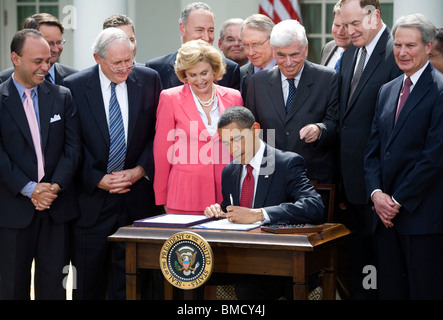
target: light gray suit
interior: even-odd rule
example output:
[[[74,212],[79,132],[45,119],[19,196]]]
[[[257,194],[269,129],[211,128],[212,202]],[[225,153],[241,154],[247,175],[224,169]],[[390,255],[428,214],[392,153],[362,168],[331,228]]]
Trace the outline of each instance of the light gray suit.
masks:
[[[329,41],[331,42],[326,43],[324,47],[322,48],[321,57],[321,65],[327,66],[330,61],[339,47],[336,44],[334,40]]]

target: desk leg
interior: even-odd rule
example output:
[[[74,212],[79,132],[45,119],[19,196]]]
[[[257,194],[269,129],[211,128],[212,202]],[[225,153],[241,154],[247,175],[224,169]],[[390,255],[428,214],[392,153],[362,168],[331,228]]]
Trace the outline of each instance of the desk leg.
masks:
[[[137,258],[137,247],[136,243],[126,243],[126,300],[140,300],[140,289],[138,284],[139,282],[138,276],[139,277],[137,268],[136,264]]]
[[[294,300],[308,300],[308,279],[306,261],[306,257],[305,252],[295,252],[293,262],[293,292]]]
[[[167,301],[172,301],[174,298],[174,288],[165,278],[164,281],[164,299]]]
[[[324,300],[335,300],[336,298],[336,268],[337,258],[336,260],[337,254],[337,247],[338,246],[334,245],[330,248],[330,258],[329,267],[324,269],[324,283],[323,288]]]

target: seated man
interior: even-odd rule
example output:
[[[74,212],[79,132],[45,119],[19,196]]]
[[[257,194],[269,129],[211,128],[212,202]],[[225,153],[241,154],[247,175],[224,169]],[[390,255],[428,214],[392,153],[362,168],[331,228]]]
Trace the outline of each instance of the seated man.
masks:
[[[205,209],[205,215],[209,217],[228,218],[232,223],[247,224],[261,221],[265,224],[312,224],[321,223],[324,219],[324,208],[321,197],[314,189],[306,175],[306,166],[302,157],[294,153],[277,150],[266,144],[259,138],[260,132],[260,125],[256,123],[253,115],[248,109],[241,107],[233,107],[228,109],[222,114],[218,124],[219,135],[235,160],[224,168],[222,175],[222,188],[223,200],[222,204],[215,204]],[[284,295],[290,300],[292,292],[292,283],[288,278],[262,277],[257,282],[257,277],[242,277],[242,281],[236,285],[237,296],[240,300],[247,299],[276,299]]]
[[[226,110],[221,117],[218,124],[219,132],[221,138],[235,160],[224,168],[222,175],[222,185],[223,201],[221,205],[215,204],[205,210],[205,216],[227,218],[234,223],[247,224],[261,221],[265,224],[295,224],[320,223],[324,220],[323,211],[324,207],[320,196],[314,189],[306,175],[306,168],[303,158],[296,153],[279,151],[266,144],[259,138],[260,130],[260,125],[256,123],[253,115],[248,109],[241,107],[234,107]],[[246,188],[244,180],[253,181],[251,193],[254,202],[246,203],[242,196],[246,191],[241,188],[242,184]],[[248,172],[248,166],[252,166],[252,178]],[[231,202],[232,195],[233,205]]]

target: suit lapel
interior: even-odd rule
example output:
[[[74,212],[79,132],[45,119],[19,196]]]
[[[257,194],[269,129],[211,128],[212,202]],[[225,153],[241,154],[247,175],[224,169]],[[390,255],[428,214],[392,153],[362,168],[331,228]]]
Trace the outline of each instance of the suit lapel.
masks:
[[[300,79],[294,99],[290,110],[286,118],[286,121],[289,121],[300,109],[304,104],[311,94],[311,86],[314,82],[311,76],[311,72],[312,68],[309,62],[306,62],[304,68],[302,75]]]
[[[18,93],[18,92],[11,78],[8,79],[9,83],[5,89],[5,92],[2,94],[7,97],[3,100],[3,104],[5,108],[9,111],[12,117],[23,134],[26,140],[31,147],[34,148],[32,137],[24,109],[22,100]]]
[[[129,145],[134,133],[134,131],[140,106],[140,101],[142,94],[142,89],[139,84],[137,76],[133,70],[130,74],[127,80],[126,85],[127,83],[129,116],[128,123],[128,145]]]
[[[240,188],[242,171],[243,167],[241,164],[235,164],[233,169],[232,176],[234,181],[233,182],[233,200],[235,205],[239,206],[240,204],[240,200],[241,192]]]
[[[389,131],[388,136],[392,136],[391,135],[394,129],[395,118],[396,116],[399,98],[400,93],[402,88],[403,81],[403,77],[399,77],[398,79],[394,80],[395,82],[392,87],[392,91],[391,89],[392,94],[389,95],[388,102],[386,103],[387,109],[383,112],[386,112],[385,124]]]
[[[367,82],[378,67],[382,61],[382,58],[386,52],[386,48],[387,40],[389,32],[387,28],[382,34],[373,52],[370,57],[369,61],[367,63],[359,82],[352,98],[347,108],[346,112],[349,112],[357,98],[361,92],[364,87],[365,87]],[[357,55],[359,50],[356,50],[356,55]],[[354,61],[356,62],[356,56]],[[352,82],[352,76],[351,79]]]
[[[39,105],[40,125],[40,129],[42,145],[42,151],[44,155],[48,137],[51,117],[53,116],[52,111],[53,110],[54,98],[50,94],[49,85],[44,81],[39,87]]]
[[[411,112],[424,97],[430,89],[433,81],[432,74],[432,68],[430,64],[429,64],[424,71],[415,85],[413,90],[410,95],[406,101],[395,126],[391,138],[391,142],[395,138]]]
[[[197,109],[189,84],[185,84],[180,92],[180,94],[181,98],[179,102],[179,105],[187,116],[191,122],[191,126],[196,126],[199,128],[204,128],[205,126]]]
[[[176,52],[171,56],[171,60],[169,62],[168,75],[169,73],[169,88],[175,87],[183,85],[183,84],[178,78],[175,71],[175,64],[178,52]]]
[[[89,103],[89,107],[91,108],[91,111],[95,118],[98,125],[99,129],[102,134],[106,144],[108,148],[110,144],[109,130],[106,116],[105,109],[103,100],[103,96],[101,90],[99,75],[98,70],[98,64],[93,70],[87,84],[88,89],[86,90],[85,94]]]
[[[267,72],[271,73],[268,83],[269,96],[274,98],[271,100],[276,113],[280,117],[282,122],[285,122],[286,118],[286,113],[284,100],[283,95],[281,77],[280,69],[276,68]]]
[[[275,154],[274,150],[265,144],[265,149],[263,157],[263,161],[258,179],[258,182],[255,197],[254,208],[261,208],[265,206],[265,201],[274,177],[274,174],[273,174],[275,166]]]
[[[55,63],[54,68],[54,72],[55,78],[54,80],[55,84],[60,84],[63,79],[64,79],[65,75],[64,71],[63,70],[59,65],[58,63]]]
[[[332,46],[329,46],[329,50],[330,50],[328,54],[326,51],[327,57],[325,61],[324,61],[323,65],[327,66],[334,55],[338,48],[338,46],[336,45]]]
[[[340,105],[340,115],[343,119],[348,109],[348,98],[350,91],[350,85],[352,80],[355,67],[358,54],[358,48],[353,46],[344,52],[344,56],[352,55],[352,63],[342,63],[342,66],[340,72],[342,76],[342,86],[343,90],[341,100],[346,102]]]

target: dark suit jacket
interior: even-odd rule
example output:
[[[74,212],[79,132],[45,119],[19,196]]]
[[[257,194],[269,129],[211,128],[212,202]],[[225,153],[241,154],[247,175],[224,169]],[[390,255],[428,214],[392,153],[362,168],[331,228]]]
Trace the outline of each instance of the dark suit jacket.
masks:
[[[77,217],[79,212],[73,185],[73,180],[81,159],[81,148],[79,134],[79,125],[77,109],[70,92],[65,88],[45,82],[39,86],[38,91],[42,147],[45,163],[45,176],[41,182],[51,183],[55,182],[65,189],[54,202],[49,211],[50,215],[57,224],[67,222]],[[0,227],[22,229],[30,225],[35,213],[35,209],[30,199],[21,194],[21,190],[31,181],[37,182],[37,160],[31,134],[21,98],[11,78],[0,85],[0,200],[1,206]],[[61,120],[54,120],[58,115]]]
[[[303,158],[297,154],[290,152],[283,152],[266,145],[265,148],[264,158],[267,161],[262,166],[256,192],[255,199],[254,208],[264,208],[269,215],[271,224],[292,224],[321,223],[324,218],[324,208],[321,197],[314,189],[306,175],[306,167]],[[234,205],[238,206],[240,202],[240,182],[243,165],[233,162],[225,167],[222,174],[222,185],[223,201],[221,205],[222,209],[226,212],[226,207],[230,205],[230,195],[233,195]]]
[[[175,72],[175,64],[178,52],[173,52],[173,53],[160,57],[151,60],[146,63],[146,66],[151,68],[155,70],[159,73],[162,83],[163,89],[167,89],[183,85],[183,84],[178,78]],[[217,83],[219,85],[235,89],[240,91],[240,69],[238,64],[224,57],[223,60],[226,64],[226,72],[222,80]]]
[[[394,126],[395,117],[400,93],[403,85],[403,75],[382,87],[377,101],[376,112],[368,145],[365,158],[366,183],[369,196],[376,189],[380,189],[391,196],[402,205],[400,212],[393,221],[394,225],[401,234],[430,234],[443,232],[443,139],[443,75],[437,71],[429,64],[415,85],[399,117],[396,125]]]
[[[358,52],[358,48],[354,47],[347,49],[343,55],[340,72],[342,76],[340,95],[339,120],[339,142],[340,144],[341,174],[347,199],[352,203],[362,205],[367,204],[367,195],[364,181],[364,154],[367,142],[370,136],[372,120],[374,116],[376,99],[381,86],[386,83],[397,77],[402,73],[399,69],[395,61],[393,53],[393,40],[388,29],[386,29],[379,40],[365,68],[354,95],[348,107],[348,99]]]
[[[105,112],[99,76],[99,69],[97,65],[73,75],[65,79],[64,85],[70,89],[79,108],[81,127],[82,142],[85,156],[82,167],[79,199],[81,212],[81,219],[77,222],[81,226],[91,226],[97,221],[108,193],[98,188],[98,184],[106,174],[108,160],[110,141],[108,125]],[[129,213],[134,220],[147,217],[153,212],[155,203],[153,193],[154,164],[152,151],[157,108],[159,96],[162,89],[160,79],[157,72],[149,68],[143,67],[134,67],[127,80],[129,107],[129,117],[128,140],[125,169],[131,169],[139,165],[144,168],[149,179],[143,178],[131,187],[131,192],[124,195]]]
[[[277,149],[295,152],[301,155],[305,160],[307,165],[309,178],[324,183],[333,183],[336,175],[336,123],[338,104],[339,76],[333,69],[307,62],[304,68],[290,112],[286,114],[281,81],[281,74],[279,69],[275,68],[269,71],[255,74],[250,80],[246,105],[253,113],[264,131],[264,139],[268,144],[273,145],[267,130],[275,130],[275,145]],[[321,138],[313,144],[308,144],[300,139],[299,131],[308,124],[317,124],[322,130]]]
[[[56,62],[54,66],[55,70],[55,84],[60,85],[63,81],[64,78],[77,72],[79,71],[73,68],[57,63]],[[14,68],[10,68],[0,72],[0,82],[5,81],[13,74],[14,70]]]
[[[246,103],[247,94],[249,83],[249,81],[252,75],[254,75],[254,65],[250,62],[248,62],[248,63],[240,68],[240,91],[242,95],[244,103],[245,102]]]

